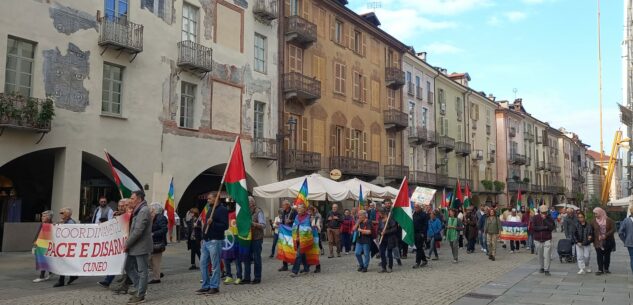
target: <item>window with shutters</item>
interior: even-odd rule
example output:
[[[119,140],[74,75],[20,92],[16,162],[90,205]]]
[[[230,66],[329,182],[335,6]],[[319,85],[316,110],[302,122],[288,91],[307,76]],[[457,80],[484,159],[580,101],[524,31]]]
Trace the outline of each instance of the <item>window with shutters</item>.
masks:
[[[445,93],[443,89],[439,89],[438,94],[438,101],[440,109],[440,113],[441,115],[445,115],[446,111],[446,104],[445,97]]]
[[[104,2],[105,6],[104,10],[104,14],[106,18],[111,18],[115,17],[120,18],[126,18],[128,14],[129,4],[129,0],[105,0]]]
[[[290,0],[290,12],[289,12],[291,16],[301,16],[303,5],[303,1],[301,0]]]
[[[315,55],[313,55],[312,68],[313,75],[312,76],[323,83],[325,79],[325,59],[322,57]]]
[[[372,37],[371,40],[370,47],[371,53],[370,57],[373,64],[378,65],[380,64],[381,52],[380,43],[377,39]]]
[[[303,50],[300,48],[292,44],[288,44],[288,52],[289,50],[288,61],[289,71],[292,72],[296,72],[303,73]]]
[[[326,125],[324,120],[314,119],[312,121],[312,142],[311,140],[312,147],[312,151],[317,152],[324,154],[326,153],[325,144],[326,139],[325,138],[326,133],[325,129]]]
[[[361,82],[362,78],[361,74],[355,71],[353,73],[353,100],[358,101],[360,101],[361,91]]]
[[[309,141],[308,143],[309,137],[309,131],[308,118],[302,116],[301,121],[301,149],[305,151],[308,151],[309,147]]]
[[[477,104],[471,104],[471,119],[475,121],[477,121],[479,118],[479,105]]]
[[[420,124],[421,122],[421,127],[422,127],[426,128],[427,126],[428,113],[428,109],[425,107],[423,107],[422,110]]]
[[[102,113],[121,115],[121,106],[122,102],[121,98],[122,92],[123,68],[115,65],[105,63],[103,68],[102,97]]]
[[[387,89],[387,108],[390,109],[397,109],[396,100],[396,91],[392,89],[388,88],[390,89]]]
[[[456,97],[456,104],[455,102],[456,108],[457,120],[460,121],[462,120],[463,113],[463,109],[461,97]]]
[[[415,154],[416,156],[415,148],[412,146],[411,145],[408,149],[409,157],[409,166],[411,170],[417,170],[417,168],[415,160]]]
[[[396,163],[396,135],[393,133],[388,133],[387,138],[388,136],[388,155],[388,159],[387,161],[389,165],[392,165]]]
[[[362,159],[364,160],[368,160],[369,158],[368,153],[369,155],[368,144],[368,134],[365,132],[363,132],[362,135]]]
[[[4,92],[8,94],[13,93],[18,93],[26,97],[30,97],[32,88],[32,74],[35,49],[35,44],[33,43],[18,39],[13,37],[9,37],[7,43],[7,52],[5,74],[5,81]]]
[[[362,55],[362,33],[359,31],[354,29],[353,44],[354,42],[353,47],[354,52],[360,55]]]
[[[372,80],[371,83],[371,104],[372,108],[376,109],[380,109],[381,101],[381,96],[380,92],[381,88],[380,84],[378,81]]]
[[[458,124],[456,130],[457,130],[457,134],[456,141],[461,141],[462,139],[462,125],[460,124]]]
[[[332,155],[335,156],[344,156],[346,155],[346,151],[345,147],[346,141],[345,129],[347,129],[343,126],[336,125],[332,127],[332,133],[333,133],[331,141],[332,141]]]
[[[354,72],[353,75],[353,100],[360,102],[365,103],[368,101],[366,99],[367,95],[367,78],[361,74],[357,72]]]
[[[182,41],[188,41],[197,42],[198,24],[198,8],[188,3],[184,2],[183,4],[182,19],[182,26],[181,37]]]
[[[350,157],[359,159],[363,157],[362,150],[362,145],[363,135],[362,131],[353,129],[351,131],[351,147],[350,151],[351,151]]]
[[[334,62],[335,77],[335,81],[334,92],[339,94],[343,94],[344,95],[346,90],[345,86],[346,70],[346,66],[338,62]]]
[[[377,162],[381,162],[381,152],[382,142],[380,134],[372,134],[371,137],[371,144],[370,142],[371,148],[371,160]]]
[[[416,126],[415,121],[415,103],[411,101],[409,101],[408,113],[409,115],[409,121],[408,125],[410,128],[414,128]]]
[[[334,42],[338,43],[339,44],[343,44],[344,42],[344,33],[343,35],[344,27],[343,22],[337,19],[336,21],[335,19],[334,30]]]
[[[255,33],[254,42],[255,40],[254,49],[254,70],[258,72],[265,73],[267,72],[266,69],[267,68],[266,61],[267,38],[261,34]]]
[[[196,90],[196,86],[193,84],[182,82],[181,85],[181,92],[180,115],[179,126],[186,128],[194,128],[193,122]]]
[[[257,139],[258,138],[263,138],[264,136],[264,129],[265,107],[265,103],[259,101],[255,101],[254,105],[254,109],[253,122],[254,123],[253,130],[253,137]]]
[[[450,135],[449,134],[449,128],[448,119],[446,118],[441,118],[441,123],[442,121],[441,128],[442,126],[442,131],[441,135],[446,136]]]
[[[317,25],[317,32],[318,36],[323,37],[325,36],[327,28],[327,21],[326,11],[315,4],[313,4],[312,13],[313,11],[313,23]]]

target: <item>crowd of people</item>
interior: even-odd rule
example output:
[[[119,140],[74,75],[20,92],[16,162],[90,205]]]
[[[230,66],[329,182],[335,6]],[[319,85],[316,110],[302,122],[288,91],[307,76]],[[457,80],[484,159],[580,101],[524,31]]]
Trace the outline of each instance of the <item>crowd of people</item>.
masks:
[[[615,248],[616,224],[602,208],[594,208],[592,221],[588,221],[584,212],[568,209],[560,213],[543,205],[534,210],[523,207],[504,211],[486,206],[451,209],[434,209],[427,205],[415,204],[413,213],[414,233],[414,245],[408,245],[402,241],[402,230],[394,219],[390,217],[391,201],[385,200],[380,208],[373,202],[368,202],[364,207],[342,210],[334,203],[324,218],[314,205],[307,207],[302,204],[293,207],[286,199],[274,219],[268,222],[274,237],[269,258],[276,257],[281,226],[285,225],[299,232],[316,232],[313,246],[317,255],[333,259],[352,253],[357,258],[357,272],[369,272],[371,258],[379,259],[378,273],[393,273],[394,263],[400,267],[410,248],[416,253],[413,269],[424,267],[431,261],[439,260],[438,249],[443,241],[447,241],[453,263],[458,263],[460,249],[466,247],[466,254],[475,254],[477,248],[492,261],[496,261],[498,244],[510,253],[520,252],[522,248],[538,256],[540,274],[550,275],[552,235],[559,225],[573,246],[580,274],[590,273],[591,248],[594,247],[597,263],[596,275],[610,274],[610,257]],[[260,284],[262,279],[262,244],[267,224],[262,210],[256,206],[253,198],[249,196],[249,206],[252,217],[249,243],[244,245],[233,240],[231,248],[225,248],[226,231],[231,229],[231,222],[235,222],[235,206],[224,203],[220,204],[203,216],[197,208],[190,209],[186,218],[187,247],[190,252],[190,270],[201,270],[201,288],[195,292],[201,295],[219,294],[222,277],[224,284]],[[93,217],[93,223],[103,222],[123,213],[131,213],[130,230],[126,245],[127,256],[125,272],[112,289],[116,294],[132,293],[128,305],[144,302],[148,284],[161,283],[161,259],[167,243],[167,222],[161,203],[147,204],[142,191],[135,191],[129,199],[121,199],[116,212],[105,206],[106,198],[101,198]],[[321,260],[310,259],[308,250],[297,250],[293,266],[283,259],[278,272],[288,272],[292,278],[308,272],[313,264],[315,273],[321,272]],[[528,239],[523,241],[507,240],[499,241],[503,222],[517,222],[528,227]],[[627,217],[620,225],[618,233],[633,258],[633,217]],[[65,208],[60,211],[61,223],[74,223],[71,209]],[[97,284],[107,288],[113,283],[115,276],[111,274]],[[71,284],[78,277],[69,277],[67,284],[64,276],[60,276],[55,287]],[[51,275],[42,269],[35,282],[47,281]],[[51,223],[52,211],[42,213],[42,223]],[[307,249],[303,239],[296,238],[295,249]],[[208,203],[213,204],[215,197],[209,194]],[[323,249],[322,238],[327,241],[327,249]],[[196,256],[200,262],[196,266]],[[633,272],[633,259],[630,267]]]

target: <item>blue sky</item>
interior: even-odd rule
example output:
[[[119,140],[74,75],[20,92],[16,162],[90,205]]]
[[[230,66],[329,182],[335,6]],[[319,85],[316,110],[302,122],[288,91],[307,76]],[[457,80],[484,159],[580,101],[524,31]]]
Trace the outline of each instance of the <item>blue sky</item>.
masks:
[[[350,0],[348,6],[359,13],[370,11],[368,3],[380,1],[381,7],[375,10],[384,30],[419,51],[428,51],[427,61],[432,65],[446,68],[450,72],[468,72],[472,79],[470,86],[479,91],[493,94],[499,99],[513,100],[515,96],[522,98],[527,111],[541,120],[549,123],[556,128],[562,127],[575,132],[594,150],[599,150],[597,18],[597,5],[595,0]],[[601,4],[604,142],[606,151],[610,151],[614,132],[620,127],[617,104],[622,102],[621,57],[621,46],[623,34],[623,0],[603,0]]]

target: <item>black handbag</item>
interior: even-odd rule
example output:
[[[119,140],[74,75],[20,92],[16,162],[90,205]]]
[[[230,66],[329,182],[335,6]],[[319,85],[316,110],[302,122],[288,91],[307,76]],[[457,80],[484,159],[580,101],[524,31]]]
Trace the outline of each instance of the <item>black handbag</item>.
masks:
[[[164,252],[165,250],[165,244],[163,243],[154,243],[153,246],[153,254],[160,253]]]

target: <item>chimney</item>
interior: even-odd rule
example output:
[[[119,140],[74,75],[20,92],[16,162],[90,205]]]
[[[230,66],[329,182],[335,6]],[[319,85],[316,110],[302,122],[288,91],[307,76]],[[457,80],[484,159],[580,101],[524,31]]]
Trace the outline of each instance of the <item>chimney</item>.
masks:
[[[418,52],[417,55],[417,57],[423,61],[427,62],[426,61],[427,57],[427,52]]]
[[[488,99],[494,102],[496,99],[496,98],[491,92],[488,96]]]

